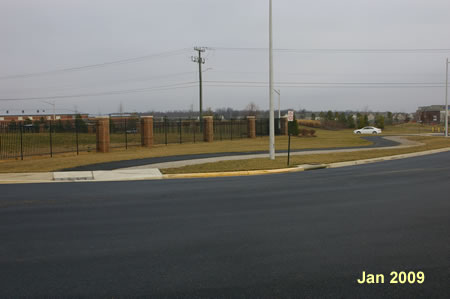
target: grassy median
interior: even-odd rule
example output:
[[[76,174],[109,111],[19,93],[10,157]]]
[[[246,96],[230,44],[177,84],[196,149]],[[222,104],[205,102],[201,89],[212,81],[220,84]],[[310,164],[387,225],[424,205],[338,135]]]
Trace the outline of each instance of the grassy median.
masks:
[[[210,143],[191,143],[179,144],[159,145],[149,149],[138,147],[132,147],[127,150],[123,149],[114,149],[109,153],[104,154],[93,152],[80,152],[79,156],[73,153],[56,155],[52,158],[45,156],[25,157],[25,160],[6,160],[0,161],[0,173],[41,172],[53,171],[80,166],[107,162],[148,158],[155,157],[209,153],[232,152],[243,152],[264,151],[268,151],[268,137],[259,137],[255,139],[244,139],[217,141]],[[292,149],[304,149],[338,147],[346,147],[367,146],[372,144],[369,141],[362,139],[358,136],[352,134],[352,130],[347,130],[333,131],[316,129],[316,137],[292,138]],[[276,138],[276,149],[287,149],[288,140],[286,136],[280,136]]]
[[[318,154],[295,156],[291,156],[291,167],[303,164],[323,164],[373,158],[424,151],[434,149],[450,147],[450,140],[439,137],[432,137],[412,136],[406,138],[423,143],[425,145],[399,149],[376,149],[353,152]],[[279,157],[273,161],[267,158],[232,161],[226,161],[187,166],[179,168],[170,168],[161,170],[164,174],[185,173],[198,173],[219,172],[272,169],[287,168],[287,157]]]

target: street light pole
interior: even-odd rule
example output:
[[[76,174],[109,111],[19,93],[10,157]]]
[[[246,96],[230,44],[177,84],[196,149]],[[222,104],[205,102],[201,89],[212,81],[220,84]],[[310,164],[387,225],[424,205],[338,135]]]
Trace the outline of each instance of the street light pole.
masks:
[[[449,60],[447,57],[446,62],[446,85],[445,102],[445,137],[448,138],[448,116],[449,118],[448,111],[448,72]]]
[[[275,144],[274,117],[273,94],[273,43],[272,20],[272,0],[269,0],[269,136],[270,134],[269,141],[269,151],[271,160],[275,160],[275,147],[274,142]]]

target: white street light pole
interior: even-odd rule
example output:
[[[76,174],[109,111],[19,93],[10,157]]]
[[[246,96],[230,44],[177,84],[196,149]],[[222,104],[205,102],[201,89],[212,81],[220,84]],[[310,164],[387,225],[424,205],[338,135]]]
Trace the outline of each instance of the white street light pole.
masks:
[[[269,141],[269,145],[270,159],[275,161],[275,138],[274,117],[273,94],[273,44],[272,21],[272,0],[269,0],[269,136],[270,134]]]
[[[449,60],[447,57],[446,64],[446,85],[445,102],[446,102],[445,107],[445,137],[448,138],[448,116],[449,118],[448,109],[448,72]]]
[[[280,100],[281,94],[281,90],[278,90],[274,89],[274,90],[278,95],[278,129],[282,128],[281,127],[281,98]]]
[[[56,114],[55,109],[56,101],[49,102],[47,101],[42,101],[42,102],[47,104],[52,105],[53,109],[53,120],[56,120]]]

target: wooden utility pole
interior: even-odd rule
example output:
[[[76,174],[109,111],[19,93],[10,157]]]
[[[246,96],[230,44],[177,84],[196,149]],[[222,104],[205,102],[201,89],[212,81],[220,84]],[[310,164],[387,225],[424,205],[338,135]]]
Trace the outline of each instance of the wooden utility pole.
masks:
[[[195,47],[194,50],[198,52],[198,56],[193,56],[191,57],[193,62],[198,63],[199,71],[199,120],[202,127],[203,113],[203,100],[202,79],[202,64],[205,64],[205,58],[202,58],[201,54],[206,51],[206,47]]]

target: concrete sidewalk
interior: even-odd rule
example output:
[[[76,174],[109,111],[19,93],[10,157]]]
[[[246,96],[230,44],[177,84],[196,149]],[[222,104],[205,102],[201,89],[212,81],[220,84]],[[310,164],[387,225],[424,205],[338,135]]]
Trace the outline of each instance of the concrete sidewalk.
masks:
[[[98,182],[115,181],[138,180],[144,180],[161,179],[164,177],[158,169],[148,168],[149,169],[129,170],[97,171],[52,172],[46,173],[22,173],[0,174],[0,184],[27,183],[40,183],[63,182]]]
[[[218,162],[223,161],[244,160],[260,158],[265,158],[269,155],[265,153],[266,154],[253,154],[218,157],[207,158],[167,162],[150,164],[146,165],[124,168],[122,169],[133,169],[131,170],[154,168],[162,169],[171,168],[176,168],[193,165]],[[399,144],[399,145],[383,147],[371,148],[336,149],[331,149],[315,150],[296,152],[291,152],[291,156],[296,156],[316,154],[338,153],[347,152],[352,152],[372,150],[399,149],[413,147],[423,145],[422,143],[417,142],[398,136],[385,136],[384,138]],[[276,156],[279,157],[287,156],[287,153],[277,153]]]

